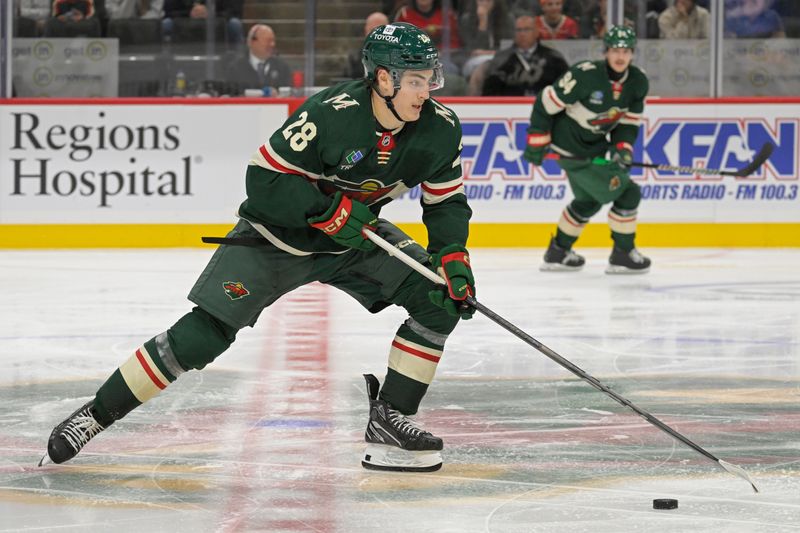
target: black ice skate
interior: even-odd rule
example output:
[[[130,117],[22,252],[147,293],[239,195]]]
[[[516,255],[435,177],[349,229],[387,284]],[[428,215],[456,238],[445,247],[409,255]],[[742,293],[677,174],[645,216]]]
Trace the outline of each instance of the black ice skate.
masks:
[[[566,249],[559,246],[556,242],[555,237],[551,237],[549,246],[544,256],[544,262],[540,267],[540,271],[576,271],[581,269],[585,263],[584,257],[576,253],[571,249]]]
[[[94,400],[91,400],[73,413],[53,430],[49,438],[47,452],[39,462],[39,467],[51,462],[58,464],[63,463],[73,458],[86,444],[91,439],[106,428],[97,421],[94,409]]]
[[[606,274],[642,274],[648,272],[651,264],[651,260],[643,255],[635,248],[628,252],[616,246],[615,245],[609,258],[609,265],[606,270]]]
[[[368,444],[361,464],[366,469],[379,470],[417,472],[431,472],[440,469],[442,465],[441,451],[444,447],[441,439],[422,429],[409,419],[386,402],[378,399],[379,381],[374,375],[365,374],[370,408],[369,422],[365,434],[365,440]]]

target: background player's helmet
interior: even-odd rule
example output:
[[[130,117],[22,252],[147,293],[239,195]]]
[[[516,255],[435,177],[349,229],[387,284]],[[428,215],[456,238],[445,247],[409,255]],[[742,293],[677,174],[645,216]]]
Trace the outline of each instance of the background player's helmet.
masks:
[[[636,35],[633,29],[622,26],[613,26],[606,31],[603,39],[606,49],[613,48],[627,48],[634,49],[637,41]]]
[[[394,23],[380,26],[376,28],[366,37],[362,52],[362,62],[364,66],[366,78],[371,82],[376,82],[376,70],[380,67],[384,68],[391,74],[395,87],[399,89],[402,73],[406,70],[433,70],[433,75],[429,84],[429,90],[435,90],[444,86],[444,79],[438,51],[428,35],[417,27],[407,23]]]

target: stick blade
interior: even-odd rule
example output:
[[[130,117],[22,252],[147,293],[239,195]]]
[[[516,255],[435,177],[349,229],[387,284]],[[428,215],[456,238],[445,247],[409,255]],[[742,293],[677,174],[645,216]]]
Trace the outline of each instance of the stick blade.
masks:
[[[775,147],[773,143],[768,142],[763,145],[750,164],[736,172],[735,175],[739,177],[746,177],[750,175],[763,165],[772,153]]]
[[[719,465],[725,470],[746,480],[751,486],[756,493],[760,493],[758,489],[750,477],[744,469],[739,466],[729,463],[723,460],[718,460]]]

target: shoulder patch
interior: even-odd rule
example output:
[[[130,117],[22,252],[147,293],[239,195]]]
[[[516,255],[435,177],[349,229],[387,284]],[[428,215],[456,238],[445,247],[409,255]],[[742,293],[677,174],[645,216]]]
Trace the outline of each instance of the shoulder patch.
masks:
[[[356,106],[361,105],[356,100],[346,93],[342,93],[338,95],[323,101],[323,103],[332,105],[333,108],[338,111],[352,106]]]

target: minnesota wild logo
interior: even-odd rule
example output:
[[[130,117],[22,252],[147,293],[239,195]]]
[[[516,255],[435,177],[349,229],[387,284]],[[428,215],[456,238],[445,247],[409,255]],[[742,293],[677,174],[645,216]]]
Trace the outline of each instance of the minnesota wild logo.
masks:
[[[232,300],[237,300],[244,297],[249,295],[250,293],[241,282],[235,281],[227,281],[223,283],[223,288],[227,296]]]
[[[625,113],[624,110],[617,107],[611,107],[607,112],[596,115],[593,119],[587,121],[591,126],[602,127],[613,124],[623,118]]]
[[[609,185],[609,191],[613,191],[619,188],[621,184],[621,179],[617,176],[615,176],[610,180]]]

